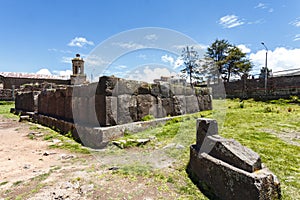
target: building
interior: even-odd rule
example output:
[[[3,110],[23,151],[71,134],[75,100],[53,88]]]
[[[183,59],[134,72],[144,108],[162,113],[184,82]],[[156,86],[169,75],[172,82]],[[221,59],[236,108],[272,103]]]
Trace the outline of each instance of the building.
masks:
[[[76,54],[76,57],[72,59],[72,68],[73,74],[69,77],[57,76],[53,75],[31,74],[27,73],[5,72],[0,72],[0,89],[16,89],[20,88],[21,85],[28,84],[41,84],[46,82],[49,83],[53,83],[58,85],[62,85],[81,84],[86,83],[86,76],[84,73],[84,61],[80,56],[80,54]]]

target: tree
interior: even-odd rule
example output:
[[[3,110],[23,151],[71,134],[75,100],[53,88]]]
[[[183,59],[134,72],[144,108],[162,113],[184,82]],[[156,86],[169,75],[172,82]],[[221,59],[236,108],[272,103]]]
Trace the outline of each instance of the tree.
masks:
[[[218,39],[209,47],[208,48],[206,53],[206,57],[213,59],[215,62],[219,72],[218,79],[218,81],[220,77],[225,81],[229,82],[232,75],[235,75],[241,77],[246,74],[249,73],[252,68],[252,64],[249,59],[246,58],[246,54],[242,52],[239,48],[231,44],[226,40],[218,40]]]
[[[225,79],[228,83],[232,75],[236,75],[240,77],[240,78],[244,75],[249,73],[252,67],[251,61],[246,58],[246,54],[241,51],[238,47],[234,46],[233,46],[229,49],[227,57],[225,59],[225,63],[223,71],[224,77],[224,81]]]
[[[260,71],[260,73],[259,78],[264,79],[265,79],[266,73],[266,67],[262,67]],[[268,68],[267,69],[267,78],[269,78],[271,76],[272,70]]]
[[[207,48],[206,57],[213,59],[217,67],[219,75],[218,74],[218,79],[219,79],[221,74],[223,74],[224,64],[226,63],[225,60],[228,54],[229,47],[231,46],[227,40],[220,40],[216,39],[216,40],[212,45]]]
[[[196,68],[198,67],[197,60],[198,62],[199,58],[198,52],[193,49],[193,47],[190,47],[190,49],[187,45],[187,47],[183,49],[182,53],[181,57],[182,56],[184,63],[185,68],[180,71],[183,73],[188,75],[190,82],[192,88],[193,86],[193,79],[197,79],[197,72]]]

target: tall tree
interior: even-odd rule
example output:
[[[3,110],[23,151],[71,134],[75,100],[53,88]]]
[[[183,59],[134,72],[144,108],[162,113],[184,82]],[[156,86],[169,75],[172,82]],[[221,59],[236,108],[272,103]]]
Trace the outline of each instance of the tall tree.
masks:
[[[193,49],[193,47],[188,47],[187,45],[187,47],[183,49],[181,57],[183,58],[185,68],[180,71],[183,73],[188,75],[190,82],[192,88],[193,86],[193,79],[197,79],[197,72],[196,68],[198,67],[198,63],[196,62],[200,59],[199,58],[198,52]]]
[[[232,75],[236,75],[241,77],[246,74],[251,70],[252,66],[252,64],[249,59],[246,58],[246,54],[242,52],[239,48],[231,44],[226,40],[219,40],[217,39],[216,41],[212,43],[212,45],[208,47],[206,54],[206,57],[213,59],[215,62],[219,72],[218,79],[218,81],[221,76],[224,81],[228,81],[229,82]]]
[[[238,47],[234,46],[233,46],[229,48],[228,54],[225,60],[225,65],[223,70],[224,78],[228,83],[232,75],[236,75],[241,77],[246,74],[251,70],[252,66],[251,61],[246,58],[246,54],[241,51]]]
[[[206,56],[214,60],[218,69],[219,74],[218,78],[220,78],[220,75],[224,73],[224,66],[226,62],[225,60],[228,54],[229,47],[231,46],[228,41],[223,39],[221,40],[216,39],[216,41],[211,44],[212,45],[207,48]]]

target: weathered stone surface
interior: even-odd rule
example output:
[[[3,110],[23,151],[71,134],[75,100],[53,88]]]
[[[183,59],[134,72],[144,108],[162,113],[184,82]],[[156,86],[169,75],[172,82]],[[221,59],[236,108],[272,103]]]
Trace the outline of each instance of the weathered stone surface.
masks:
[[[160,85],[160,96],[164,98],[169,98],[173,96],[171,92],[170,84],[168,83],[163,83],[161,84]]]
[[[188,113],[192,113],[199,112],[199,108],[198,101],[197,97],[195,95],[192,95],[184,97],[186,98],[186,112]]]
[[[116,98],[118,98],[117,113],[117,123],[120,124],[124,124],[130,122],[137,121],[137,103],[136,96],[127,94],[122,94],[124,95],[120,95]]]
[[[65,104],[66,94],[66,90],[64,89],[58,89],[60,90],[56,90],[55,95],[56,100],[56,104],[58,105],[56,108],[56,116],[60,119],[65,119],[65,110],[62,106],[66,105]]]
[[[216,158],[234,166],[238,168],[249,172],[253,172],[257,170],[261,169],[261,160],[258,154],[250,149],[243,146],[235,140],[224,139],[218,135],[218,128],[216,120],[201,118],[197,120],[197,136],[196,145],[198,146],[200,153],[204,152]]]
[[[205,195],[212,199],[229,200],[227,199],[236,200],[244,199],[251,200],[267,200],[280,199],[281,195],[280,190],[280,184],[275,175],[265,168],[254,173],[250,173],[235,167],[227,163],[213,157],[205,153],[198,153],[196,145],[192,145],[190,155],[191,156],[188,170],[193,180],[200,188]]]
[[[105,109],[106,115],[106,124],[104,125],[108,126],[117,125],[117,105],[118,107],[117,101],[117,97],[111,96],[107,96],[106,99],[106,105]]]
[[[18,110],[27,111],[32,112],[36,110],[35,106],[34,95],[35,95],[34,92],[27,92],[23,93],[18,93],[16,94],[15,107]]]
[[[201,148],[204,142],[204,139],[209,136],[216,135],[218,134],[218,128],[217,121],[212,119],[200,118],[201,119],[197,119],[196,124],[196,144],[199,149]]]
[[[176,99],[178,103],[177,106],[181,107],[180,108],[181,115],[182,114],[186,114],[187,112],[186,99],[184,95],[176,95],[174,98]]]
[[[162,106],[164,110],[166,115],[170,115],[173,116],[175,115],[174,106],[174,101],[173,103],[174,99],[172,98],[162,98]]]
[[[223,138],[217,135],[218,131],[217,123],[215,120],[207,119],[197,119],[197,134],[196,145],[192,145],[190,151],[190,161],[187,170],[193,180],[207,196],[213,199],[259,199],[263,200],[268,199],[279,199],[281,196],[280,189],[280,185],[275,175],[270,172],[267,168],[262,167],[262,164],[259,155],[250,149],[233,140]]]
[[[138,120],[140,120],[145,116],[149,114],[150,114],[150,110],[153,105],[156,105],[156,98],[153,96],[149,94],[145,94],[147,95],[137,95],[136,100],[137,98],[137,116]],[[153,112],[153,109],[152,110]],[[155,113],[154,114],[155,116]]]
[[[14,99],[13,94],[13,90],[9,89],[0,89],[0,100],[3,101],[12,101]]]

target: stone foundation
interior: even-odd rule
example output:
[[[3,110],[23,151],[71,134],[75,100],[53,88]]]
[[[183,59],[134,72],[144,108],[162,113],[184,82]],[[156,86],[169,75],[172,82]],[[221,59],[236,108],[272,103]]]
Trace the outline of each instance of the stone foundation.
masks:
[[[197,124],[197,144],[190,147],[190,161],[187,170],[193,181],[198,185],[202,192],[210,198],[213,199],[228,200],[226,199],[237,200],[243,199],[252,200],[272,200],[281,198],[281,193],[280,184],[275,175],[262,164],[259,155],[248,148],[243,146],[234,140],[225,139],[217,135],[218,131],[216,120],[202,119],[198,119]]]

